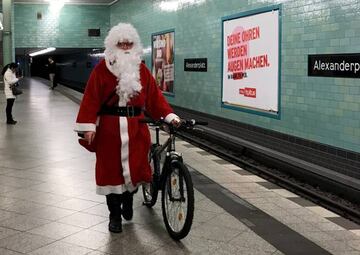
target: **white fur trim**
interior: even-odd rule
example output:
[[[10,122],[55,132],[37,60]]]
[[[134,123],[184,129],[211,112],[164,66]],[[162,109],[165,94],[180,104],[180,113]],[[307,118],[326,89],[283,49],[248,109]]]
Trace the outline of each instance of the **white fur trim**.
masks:
[[[132,192],[136,190],[140,184],[137,184],[135,187],[132,183],[131,179],[131,175],[129,161],[129,145],[128,124],[127,117],[119,117],[120,136],[121,140],[121,162],[123,171],[123,175],[125,184],[117,185],[113,186],[109,185],[105,186],[101,186],[97,185],[96,189],[96,193],[100,195],[107,195],[113,193],[117,194],[121,194],[127,191]]]
[[[128,124],[127,117],[119,117],[120,132],[121,142],[121,161],[123,172],[123,176],[125,181],[125,185],[132,185],[129,161],[129,143]]]
[[[94,132],[96,131],[96,125],[92,123],[76,123],[74,130],[76,132],[95,131]]]
[[[180,119],[176,114],[172,113],[171,113],[167,115],[164,120],[165,120],[166,123],[171,123],[172,121],[172,120],[176,119],[176,118],[180,120]]]
[[[97,185],[96,188],[96,193],[100,195],[107,195],[113,193],[117,194],[121,194],[127,191],[132,192],[136,190],[140,184],[139,184],[135,186],[131,184],[132,185],[128,185],[122,184],[121,185],[111,186],[112,185],[102,186]]]
[[[106,49],[113,49],[115,45],[119,42],[128,41],[135,43],[134,44],[133,48],[142,52],[142,47],[139,35],[137,31],[134,26],[128,23],[118,23],[116,26],[112,27],[107,36],[105,39],[104,44]]]
[[[119,23],[110,30],[105,40],[105,60],[107,68],[118,78],[118,84],[116,87],[119,98],[119,106],[126,106],[127,102],[134,96],[135,96],[141,91],[142,87],[140,83],[140,75],[139,71],[143,50],[137,30],[130,24],[124,23]],[[129,50],[125,51],[117,48],[117,42],[128,41],[133,43],[133,47]]]

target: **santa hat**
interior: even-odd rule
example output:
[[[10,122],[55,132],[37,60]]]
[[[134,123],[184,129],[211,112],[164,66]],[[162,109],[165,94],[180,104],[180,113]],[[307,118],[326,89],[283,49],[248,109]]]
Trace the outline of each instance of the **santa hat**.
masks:
[[[109,33],[105,39],[105,59],[107,68],[116,76],[118,77],[118,84],[116,87],[117,93],[119,96],[119,106],[124,106],[130,99],[132,97],[139,93],[142,88],[140,84],[140,76],[139,71],[141,60],[141,56],[143,52],[139,36],[136,29],[130,24],[124,23],[120,23],[109,30]],[[124,54],[124,51],[117,48],[117,44],[124,41],[133,42],[133,47],[127,51],[132,54]]]
[[[117,50],[116,46],[118,42],[129,41],[129,42],[133,42],[133,46],[132,51],[140,56],[142,55],[143,49],[138,32],[137,31],[134,26],[128,23],[119,23],[119,24],[113,27],[112,27],[104,41],[105,51],[105,59],[106,59],[111,62],[114,61],[113,56]]]

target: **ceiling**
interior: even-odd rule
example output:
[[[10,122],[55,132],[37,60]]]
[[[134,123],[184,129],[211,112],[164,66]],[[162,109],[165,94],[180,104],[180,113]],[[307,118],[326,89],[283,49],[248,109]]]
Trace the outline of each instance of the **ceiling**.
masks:
[[[109,5],[115,2],[117,2],[117,0],[68,0],[68,4],[88,4],[105,5]],[[45,0],[14,0],[14,3],[33,4],[33,3],[42,4],[48,4],[49,2]]]

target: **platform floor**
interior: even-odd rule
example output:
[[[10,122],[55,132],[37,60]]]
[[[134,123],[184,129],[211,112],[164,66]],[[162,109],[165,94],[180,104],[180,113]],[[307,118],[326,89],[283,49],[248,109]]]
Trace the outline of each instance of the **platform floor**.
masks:
[[[178,141],[177,149],[181,152],[192,174],[195,187],[195,214],[193,226],[189,235],[180,242],[173,241],[168,235],[162,221],[161,209],[159,201],[152,211],[142,205],[141,191],[137,193],[134,203],[134,219],[130,222],[124,222],[123,232],[119,234],[112,234],[107,231],[108,213],[104,196],[95,195],[94,166],[95,156],[80,147],[73,129],[78,107],[76,100],[80,94],[60,86],[53,91],[48,89],[48,81],[41,79],[25,79],[23,82],[24,94],[18,97],[14,106],[14,118],[19,122],[13,126],[5,124],[5,98],[1,95],[0,106],[3,111],[0,126],[0,255],[26,254],[39,255],[89,254],[93,255],[112,254],[257,254],[275,255],[286,254],[326,254],[353,255],[360,254],[360,226],[271,183],[183,141]]]

